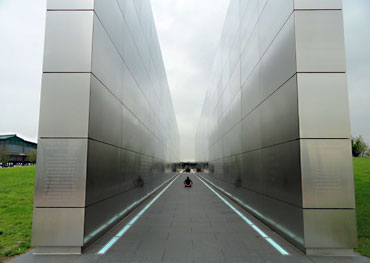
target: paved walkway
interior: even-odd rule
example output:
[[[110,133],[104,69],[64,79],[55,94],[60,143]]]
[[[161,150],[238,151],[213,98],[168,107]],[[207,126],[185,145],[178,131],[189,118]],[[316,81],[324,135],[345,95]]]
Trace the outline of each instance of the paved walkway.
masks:
[[[46,263],[98,263],[105,262],[109,263],[128,262],[250,262],[256,263],[261,262],[323,263],[330,262],[370,262],[370,260],[359,256],[350,258],[316,257],[307,257],[287,242],[246,212],[235,205],[238,210],[278,244],[289,254],[284,256],[269,243],[228,206],[213,192],[209,189],[193,174],[181,174],[165,192],[156,200],[124,235],[103,255],[96,255],[115,235],[151,201],[149,200],[138,208],[128,217],[94,244],[82,256],[35,256],[29,253],[13,260],[12,262],[23,263],[31,263],[35,262]],[[183,180],[189,175],[194,183],[194,188],[183,188]]]

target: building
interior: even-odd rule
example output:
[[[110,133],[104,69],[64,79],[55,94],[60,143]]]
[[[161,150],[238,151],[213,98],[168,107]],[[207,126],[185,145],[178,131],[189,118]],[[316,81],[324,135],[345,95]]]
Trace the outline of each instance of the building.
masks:
[[[32,239],[38,253],[79,253],[127,214],[138,203],[174,176],[171,164],[179,161],[179,133],[156,30],[149,0],[143,1],[61,1],[49,0],[47,4],[46,27],[40,114],[38,161],[35,183],[35,202]]]
[[[27,141],[19,137],[15,134],[11,134],[9,135],[0,135],[0,152],[4,152],[9,153],[10,157],[10,162],[8,163],[16,164],[20,164],[28,163],[27,157],[30,152],[37,149],[37,144],[33,142]]]
[[[199,175],[233,199],[282,236],[308,255],[351,255],[357,241],[353,178],[351,160],[349,114],[341,1],[273,0],[256,0],[252,1],[232,0],[230,5],[206,98],[196,138],[196,164],[209,165],[209,172]],[[176,119],[149,0],[99,1],[95,0],[73,1],[48,0],[47,7],[39,134],[38,168],[36,173],[32,239],[35,254],[79,254],[161,187],[177,177],[172,165],[179,162],[179,135]],[[104,254],[131,226],[131,222],[111,240],[99,253]],[[268,236],[256,231],[271,244],[276,245]],[[157,222],[166,219],[157,217]]]
[[[342,6],[341,1],[305,1],[299,0],[243,1],[231,0],[230,4],[204,104],[195,142],[196,162],[209,163],[209,172],[204,177],[236,198],[241,205],[307,254],[350,255],[357,242],[355,203],[352,165],[350,123],[346,79],[346,71]]]

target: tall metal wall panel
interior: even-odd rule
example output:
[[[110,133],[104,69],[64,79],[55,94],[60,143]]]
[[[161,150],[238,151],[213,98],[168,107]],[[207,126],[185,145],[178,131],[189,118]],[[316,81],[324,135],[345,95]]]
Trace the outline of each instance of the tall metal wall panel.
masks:
[[[202,175],[243,202],[246,207],[270,226],[308,254],[350,254],[357,242],[353,178],[350,142],[349,108],[347,91],[342,6],[341,0],[320,1],[309,0],[231,0],[212,74],[196,136],[195,148],[196,162],[209,162],[209,172]]]
[[[179,134],[149,0],[140,1],[128,0],[75,0],[71,1],[49,0],[47,6],[43,83],[42,87],[39,132],[38,162],[36,180],[33,232],[33,243],[39,253],[78,253],[124,215],[130,205],[144,196],[173,176],[171,163],[179,161]]]

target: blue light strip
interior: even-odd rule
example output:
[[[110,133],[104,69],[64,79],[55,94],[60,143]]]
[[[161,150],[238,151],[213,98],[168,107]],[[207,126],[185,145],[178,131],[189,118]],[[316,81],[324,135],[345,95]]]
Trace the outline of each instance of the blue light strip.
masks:
[[[86,243],[91,239],[97,235],[112,224],[114,221],[120,218],[124,215],[126,214],[136,206],[138,205],[150,196],[164,185],[169,182],[172,178],[171,178],[167,180],[162,184],[146,195],[140,199],[134,202],[133,203],[118,214],[114,216],[109,220],[93,232],[88,235],[88,236],[84,238],[84,243]]]
[[[104,254],[105,254],[108,249],[120,238],[117,236],[113,237],[98,253],[99,255]]]
[[[275,222],[270,219],[266,217],[258,211],[249,205],[245,203],[236,197],[232,195],[223,189],[219,187],[207,179],[205,178],[203,178],[203,179],[215,188],[219,190],[243,207],[247,210],[251,212],[257,216],[261,218],[272,225],[273,225],[279,229],[281,231],[292,238],[292,239],[297,240],[297,238],[294,233],[284,227],[276,222]]]
[[[275,241],[268,237],[266,238],[265,238],[268,242],[278,250],[281,254],[285,255],[289,255],[285,250],[278,245]]]
[[[119,239],[121,237],[126,233],[135,222],[139,219],[141,215],[143,215],[148,208],[166,191],[179,176],[178,174],[174,180],[170,183],[154,198],[133,218],[129,221],[129,223],[122,228],[97,254],[98,255],[104,255]],[[137,201],[140,202],[140,201],[141,200]]]
[[[277,250],[283,255],[288,255],[290,254],[286,251],[273,240],[267,235],[257,226],[250,220],[247,218],[224,198],[212,188],[207,184],[203,179],[212,184],[213,185],[210,181],[204,178],[202,179],[197,175],[198,179],[214,193],[228,206],[237,214],[249,225],[258,233],[268,242]]]

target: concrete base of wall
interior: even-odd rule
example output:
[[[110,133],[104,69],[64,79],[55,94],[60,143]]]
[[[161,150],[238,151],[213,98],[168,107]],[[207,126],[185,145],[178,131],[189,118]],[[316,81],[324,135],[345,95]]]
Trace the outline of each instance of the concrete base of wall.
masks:
[[[310,248],[308,249],[306,249],[306,255],[313,256],[337,256],[350,257],[355,256],[353,249],[338,249],[334,248],[330,249]]]
[[[36,247],[34,251],[33,252],[34,255],[81,255],[81,247],[77,246],[73,246],[59,247],[54,246],[52,247]]]

